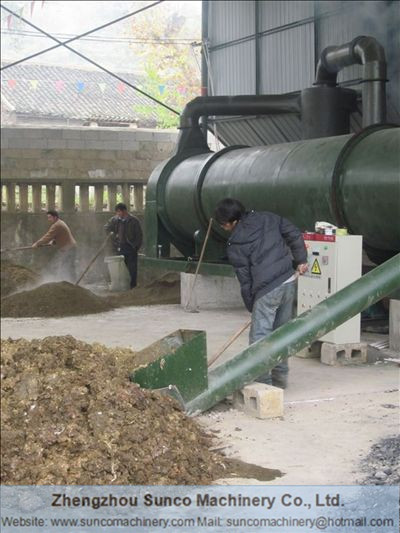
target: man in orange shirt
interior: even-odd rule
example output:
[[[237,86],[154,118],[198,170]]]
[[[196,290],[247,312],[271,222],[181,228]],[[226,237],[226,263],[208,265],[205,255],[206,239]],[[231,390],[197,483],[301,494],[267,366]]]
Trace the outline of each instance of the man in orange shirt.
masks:
[[[51,225],[46,234],[44,235],[32,245],[32,248],[36,248],[42,245],[52,243],[56,245],[58,249],[52,265],[57,279],[65,279],[72,282],[76,280],[75,266],[76,254],[76,242],[67,224],[59,218],[58,212],[50,209],[47,213],[47,218]]]

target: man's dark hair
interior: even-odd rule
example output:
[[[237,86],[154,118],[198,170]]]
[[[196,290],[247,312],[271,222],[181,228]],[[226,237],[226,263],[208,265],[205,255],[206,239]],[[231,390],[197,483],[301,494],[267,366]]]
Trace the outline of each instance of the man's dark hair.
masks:
[[[48,210],[47,213],[47,215],[51,215],[51,216],[59,218],[59,213],[55,210]]]
[[[122,211],[126,211],[127,209],[127,208],[126,204],[122,203],[118,203],[115,207],[115,211],[119,210]]]
[[[214,216],[218,224],[232,223],[232,222],[241,220],[242,215],[246,212],[245,208],[242,203],[237,200],[230,198],[225,198],[218,203],[215,209]]]

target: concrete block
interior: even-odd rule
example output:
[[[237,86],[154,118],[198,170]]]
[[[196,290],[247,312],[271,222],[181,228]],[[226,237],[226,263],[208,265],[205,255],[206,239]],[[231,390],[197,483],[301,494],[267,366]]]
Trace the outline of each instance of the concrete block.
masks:
[[[99,131],[99,139],[102,140],[110,141],[117,140],[119,139],[119,135],[117,132],[113,131]]]
[[[28,149],[44,149],[48,148],[48,145],[49,141],[45,139],[35,139],[31,138],[33,139],[27,139],[26,144]],[[56,141],[59,142],[59,140]]]
[[[122,148],[122,146],[121,141],[117,140],[107,140],[102,142],[104,142],[104,149],[108,151],[111,150],[121,150]]]
[[[47,144],[47,148],[52,149],[63,149],[67,148],[67,141],[62,139],[48,139]]]
[[[82,138],[85,140],[99,140],[100,138],[99,132],[95,129],[91,130],[92,129],[82,132]]]
[[[77,140],[79,139],[73,140],[68,139],[66,148],[70,150],[78,150],[83,148],[83,140]]]
[[[122,150],[126,150],[137,151],[139,148],[139,142],[132,140],[125,140],[127,141],[122,141]]]
[[[241,297],[240,286],[236,278],[231,277],[217,276],[198,275],[193,291],[190,304],[204,309],[227,308],[240,308],[244,307],[243,301]],[[181,273],[181,305],[185,307],[188,301],[192,285],[195,275],[187,273]]]
[[[102,150],[107,149],[107,143],[106,141],[96,140],[85,139],[83,145],[84,143],[84,148],[90,150]]]
[[[394,351],[400,353],[400,300],[390,299],[389,320],[389,348]]]
[[[336,344],[324,342],[321,347],[321,363],[333,366],[336,365],[341,365],[354,364],[367,363],[367,343],[358,343]]]
[[[233,404],[235,408],[240,410],[251,416],[262,419],[274,418],[283,416],[283,389],[262,383],[255,382],[235,392],[233,396]]]
[[[321,348],[322,342],[318,341],[316,341],[302,350],[296,354],[296,357],[307,359],[314,358],[320,358],[321,354]]]
[[[83,138],[83,136],[82,138],[84,132],[81,132],[81,130],[65,129],[64,129],[62,134],[62,138],[64,139],[71,140],[79,140]]]
[[[154,137],[153,138],[154,134],[155,133],[143,131],[135,131],[135,137],[137,141],[152,141]]]

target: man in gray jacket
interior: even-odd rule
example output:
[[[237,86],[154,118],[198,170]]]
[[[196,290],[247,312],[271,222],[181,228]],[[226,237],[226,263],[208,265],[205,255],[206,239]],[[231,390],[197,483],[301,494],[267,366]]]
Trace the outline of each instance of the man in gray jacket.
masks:
[[[106,231],[113,233],[113,245],[116,252],[124,256],[125,263],[128,269],[131,278],[130,289],[136,287],[137,281],[137,267],[138,251],[142,243],[142,232],[139,220],[127,211],[127,206],[122,203],[118,203],[115,208],[116,215],[109,220],[105,227]]]
[[[307,253],[301,231],[289,221],[273,213],[252,211],[246,212],[245,208],[238,200],[226,198],[217,204],[215,212],[215,220],[227,231],[231,233],[227,243],[227,253],[229,261],[234,268],[240,284],[242,297],[247,309],[253,314],[250,332],[250,344],[268,336],[276,329],[293,318],[297,283],[297,276],[307,271]],[[284,388],[287,384],[288,364],[286,360],[278,365],[271,372],[256,380]]]

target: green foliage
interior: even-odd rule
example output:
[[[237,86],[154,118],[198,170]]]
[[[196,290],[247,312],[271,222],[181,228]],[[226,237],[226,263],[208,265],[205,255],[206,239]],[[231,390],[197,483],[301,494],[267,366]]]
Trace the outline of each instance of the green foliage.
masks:
[[[193,37],[200,38],[200,19],[195,19],[190,22],[190,18],[179,13],[174,8],[175,2],[169,2],[157,6],[143,13],[132,21],[129,34],[144,40],[152,40],[149,42],[132,44],[132,50],[136,58],[141,58],[145,75],[145,81],[139,85],[142,89],[178,112],[182,111],[187,102],[200,95],[200,52],[199,47],[193,47],[190,41]],[[136,106],[137,113],[149,118],[156,116],[157,124],[159,128],[177,128],[179,117],[164,107],[151,105],[149,100],[149,105]]]

